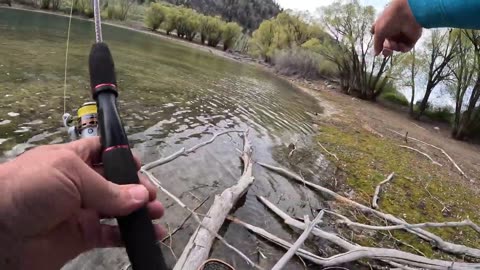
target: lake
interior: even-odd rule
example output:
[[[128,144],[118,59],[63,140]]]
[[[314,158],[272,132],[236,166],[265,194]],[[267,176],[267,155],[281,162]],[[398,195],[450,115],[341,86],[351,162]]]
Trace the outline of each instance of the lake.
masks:
[[[215,133],[227,130],[249,130],[254,150],[254,160],[295,169],[313,182],[327,182],[329,166],[321,154],[313,151],[312,140],[315,130],[312,117],[323,112],[316,100],[293,87],[289,82],[280,79],[259,68],[218,57],[206,51],[196,50],[182,44],[146,34],[104,25],[104,39],[109,45],[115,60],[120,94],[119,107],[132,147],[145,163],[167,156],[183,147],[190,147],[209,138]],[[93,23],[75,18],[72,22],[69,59],[67,71],[67,91],[64,97],[64,68],[68,18],[54,15],[0,8],[0,137],[1,160],[5,161],[36,145],[63,143],[68,141],[68,136],[60,121],[65,110],[73,115],[82,102],[91,101],[88,76],[88,54],[94,38]],[[236,134],[220,137],[213,143],[189,155],[152,170],[166,188],[181,198],[192,208],[209,195],[209,202],[197,211],[205,214],[214,196],[235,183],[241,174],[241,165],[237,149],[242,149],[242,139]],[[313,192],[255,165],[254,170],[255,182],[232,214],[242,220],[264,228],[293,243],[297,237],[258,202],[256,196],[263,195],[293,216],[300,217],[326,204]],[[237,225],[225,223],[220,233],[229,241],[264,267],[272,266],[284,251],[276,248]],[[119,269],[127,260],[121,248],[91,252],[68,265],[65,269]],[[160,221],[173,230],[188,213],[160,192],[159,197],[166,207],[166,216]],[[222,258],[241,269],[247,267],[242,259],[221,244],[215,243],[211,257]],[[178,257],[196,225],[191,221],[173,237],[173,249]],[[288,145],[295,143],[298,152],[290,159]],[[174,263],[174,256],[164,247],[164,252],[170,266]],[[302,266],[298,261],[292,260],[290,269]]]

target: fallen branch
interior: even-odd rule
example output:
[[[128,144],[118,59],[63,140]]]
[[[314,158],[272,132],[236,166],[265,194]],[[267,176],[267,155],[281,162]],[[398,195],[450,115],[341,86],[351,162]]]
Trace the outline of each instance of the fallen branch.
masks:
[[[381,190],[381,186],[392,180],[395,174],[393,171],[385,180],[379,183],[376,187],[372,202],[372,208],[377,209],[378,209],[379,194]]]
[[[401,230],[417,228],[435,228],[458,227],[469,227],[476,231],[476,232],[480,234],[480,226],[479,226],[470,220],[466,220],[458,222],[448,222],[438,223],[430,222],[414,224],[404,224],[389,226],[378,226],[370,225],[354,222],[348,218],[342,215],[332,211],[324,210],[324,212],[328,214],[333,215],[341,219],[340,223],[344,224],[349,227],[354,227],[367,230],[377,230],[384,231],[397,230]]]
[[[322,144],[318,142],[318,145],[327,153],[332,156],[338,161],[339,161],[339,158],[334,154],[327,150]]]
[[[416,152],[423,155],[429,159],[432,163],[439,166],[444,166],[438,162],[434,161],[429,155],[419,150],[412,147],[407,146],[403,145],[398,145],[402,148],[408,149]]]
[[[445,150],[439,147],[420,140],[413,137],[408,137],[408,138],[418,142],[436,149],[442,152],[451,162],[461,174],[463,176],[469,180],[471,179],[468,177],[453,159]],[[390,131],[398,135],[403,137],[404,135],[399,132],[392,129],[387,129]]]
[[[197,150],[202,147],[212,143],[220,136],[231,133],[244,133],[244,131],[234,130],[228,130],[218,133],[214,134],[212,138],[209,140],[198,144],[194,146],[187,150],[184,148],[182,148],[176,152],[167,157],[163,158],[157,160],[144,165],[141,169],[144,171],[150,170],[161,165],[168,163],[172,161],[181,156],[185,156],[196,151]]]
[[[161,242],[163,242],[170,238],[177,232],[181,229],[182,229],[185,224],[188,220],[193,214],[197,210],[206,202],[207,202],[210,197],[211,196],[207,196],[204,200],[187,215],[177,228],[176,228],[170,233],[161,240]]]
[[[262,163],[257,163],[261,166],[304,184],[308,186],[332,197],[336,200],[351,206],[365,213],[372,214],[394,224],[401,225],[408,225],[407,222],[392,215],[384,213],[361,204],[351,200],[336,193],[329,189],[313,183],[306,181],[296,174],[281,168]],[[480,258],[480,250],[478,249],[467,247],[463,245],[456,244],[445,241],[440,237],[432,233],[420,228],[408,228],[407,231],[414,234],[427,241],[442,251],[457,255],[465,255],[476,258]]]
[[[333,266],[368,258],[381,260],[392,261],[404,265],[428,269],[449,270],[457,270],[475,269],[480,267],[480,264],[468,263],[460,263],[448,261],[424,258],[425,257],[393,249],[383,248],[363,247],[349,242],[332,233],[326,232],[316,226],[312,231],[314,235],[330,242],[348,251],[342,254],[336,255],[326,259],[322,259],[321,265],[326,266]],[[289,226],[304,230],[307,226],[301,221],[294,219],[263,197],[259,197],[260,201],[268,208],[284,221]]]
[[[215,235],[223,224],[226,217],[237,201],[247,190],[254,180],[252,173],[253,164],[252,159],[252,148],[248,138],[247,132],[245,132],[244,139],[244,146],[242,156],[244,170],[237,184],[223,191],[220,196],[216,196],[212,206],[198,228],[193,234],[173,270],[197,270],[208,257],[212,245],[215,238]],[[247,258],[252,267],[257,265]],[[199,148],[191,148],[194,150]]]
[[[273,270],[279,270],[283,269],[290,259],[295,255],[297,251],[300,247],[305,241],[308,237],[316,225],[320,222],[323,217],[324,213],[322,210],[312,222],[309,221],[308,216],[307,214],[305,217],[305,223],[306,227],[305,231],[304,231],[293,245],[289,249],[285,255],[276,263],[272,269]]]
[[[147,171],[142,171],[149,179],[154,185],[155,185],[163,192],[172,199],[181,207],[188,211],[190,213],[191,213],[195,221],[201,226],[202,222],[199,217],[199,214],[196,213],[187,206],[177,197],[171,193],[161,185],[161,183],[154,175]],[[216,232],[210,231],[211,235],[212,234],[221,242],[226,246],[236,253],[251,265],[253,265],[258,269],[262,269],[256,265],[244,254],[239,250],[227,242],[224,238],[219,235]]]

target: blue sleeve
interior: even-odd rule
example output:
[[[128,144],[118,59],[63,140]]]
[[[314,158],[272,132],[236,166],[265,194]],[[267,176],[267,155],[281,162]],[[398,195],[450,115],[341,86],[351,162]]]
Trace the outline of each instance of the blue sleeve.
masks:
[[[480,0],[408,0],[411,9],[418,23],[425,28],[450,27],[454,28],[475,29],[480,29]]]

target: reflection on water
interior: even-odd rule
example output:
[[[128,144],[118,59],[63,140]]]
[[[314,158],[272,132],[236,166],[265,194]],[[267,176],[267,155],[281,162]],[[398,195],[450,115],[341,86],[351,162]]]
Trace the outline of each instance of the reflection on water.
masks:
[[[145,163],[171,154],[182,147],[189,147],[208,139],[214,133],[226,130],[249,129],[254,149],[254,159],[268,163],[289,163],[285,153],[286,145],[296,142],[299,147],[309,148],[312,130],[310,114],[322,112],[312,98],[292,88],[290,84],[256,68],[223,59],[162,39],[109,26],[104,26],[104,38],[111,47],[116,63],[120,89],[119,105],[132,145]],[[0,9],[0,29],[2,36],[0,43],[0,96],[4,97],[0,106],[0,148],[3,152],[3,159],[11,158],[36,145],[65,142],[67,133],[60,128],[63,111],[63,72],[67,19],[62,17],[19,11]],[[237,149],[241,149],[242,140],[236,135],[219,137],[214,143],[186,157],[182,157],[152,171],[166,187],[192,207],[208,196],[219,192],[236,182],[241,173]],[[256,195],[265,196],[293,215],[300,216],[322,206],[321,200],[312,192],[255,165],[254,172],[256,181],[248,193],[244,202],[234,214],[245,221],[268,229],[289,240],[295,239],[256,199]],[[67,111],[72,112],[83,102],[88,101],[87,56],[94,36],[91,22],[73,20],[71,37],[67,103]],[[258,249],[269,256],[260,259],[260,263],[268,268],[281,252],[237,226],[225,224],[222,233],[243,251],[256,259]],[[83,258],[81,262],[71,264],[66,269],[116,269],[126,258],[120,250],[97,251]],[[319,154],[309,153],[300,162],[307,164],[304,173],[315,181],[326,180],[322,173],[328,167]],[[173,229],[188,214],[160,193],[160,199],[167,208],[166,217],[161,221]],[[220,244],[216,244],[212,255],[223,258],[240,268],[246,267],[243,261]],[[174,236],[174,251],[178,256],[194,228],[193,224],[189,223],[187,227]],[[205,213],[214,197],[198,211]],[[170,264],[174,258],[165,250]],[[17,113],[15,117],[9,116],[8,112]],[[299,265],[292,261],[294,269]]]

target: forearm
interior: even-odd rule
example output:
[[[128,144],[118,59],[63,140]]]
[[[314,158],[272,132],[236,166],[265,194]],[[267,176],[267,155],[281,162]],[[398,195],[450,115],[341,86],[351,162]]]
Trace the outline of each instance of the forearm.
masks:
[[[453,28],[480,29],[480,21],[478,17],[480,13],[480,0],[408,0],[411,9],[418,23],[425,28],[452,27]]]

